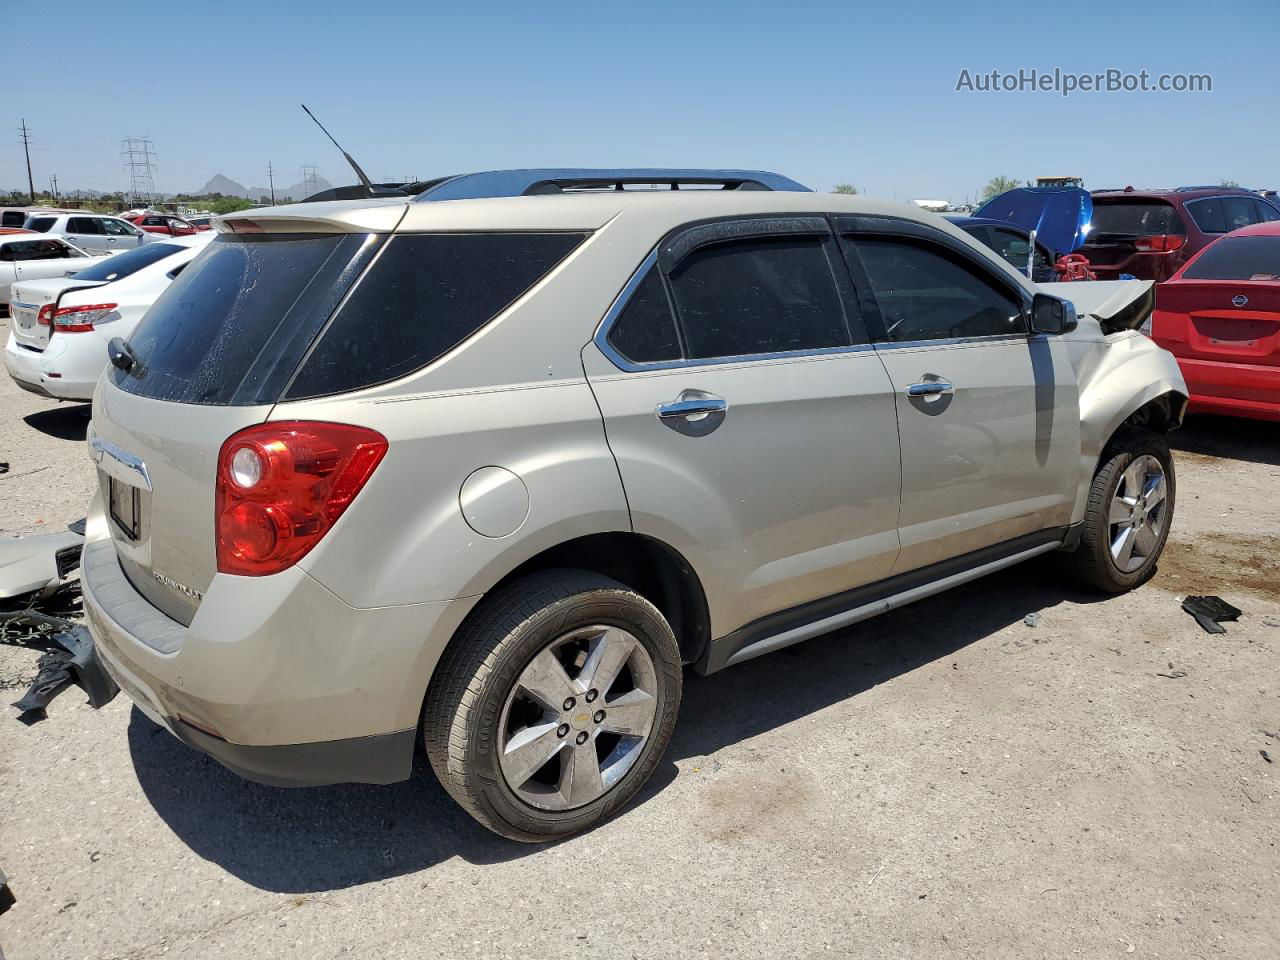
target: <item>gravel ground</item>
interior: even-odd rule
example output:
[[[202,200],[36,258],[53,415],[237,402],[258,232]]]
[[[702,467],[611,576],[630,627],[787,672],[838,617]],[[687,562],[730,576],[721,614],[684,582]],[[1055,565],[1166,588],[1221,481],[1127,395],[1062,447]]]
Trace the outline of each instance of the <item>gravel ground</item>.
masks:
[[[1052,564],[1032,564],[710,678],[689,677],[680,724],[665,763],[634,806],[589,834],[548,847],[516,846],[485,833],[455,808],[424,767],[405,785],[281,791],[245,783],[178,743],[119,699],[97,714],[73,691],[54,703],[48,720],[28,728],[0,717],[0,859],[18,902],[0,921],[0,943],[7,958],[265,957],[660,957],[1190,957],[1273,958],[1280,954],[1280,674],[1280,585],[1275,560],[1280,534],[1280,431],[1271,426],[1197,420],[1176,436],[1180,494],[1173,538],[1156,580],[1131,595],[1101,600],[1062,584]],[[1,532],[52,530],[82,514],[91,479],[81,411],[20,393],[0,377]],[[1246,612],[1223,636],[1207,636],[1177,605],[1184,592],[1220,592]],[[34,666],[34,653],[0,647],[0,685],[14,686]]]

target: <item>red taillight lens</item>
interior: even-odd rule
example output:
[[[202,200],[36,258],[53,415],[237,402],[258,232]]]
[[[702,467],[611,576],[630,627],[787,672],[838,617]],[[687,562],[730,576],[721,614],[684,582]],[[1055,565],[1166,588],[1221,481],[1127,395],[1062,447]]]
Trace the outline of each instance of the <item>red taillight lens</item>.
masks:
[[[1144,252],[1172,252],[1180,249],[1186,244],[1186,236],[1178,233],[1173,235],[1153,235],[1138,238],[1135,242],[1136,250]]]
[[[51,304],[42,305],[37,314],[37,324],[52,327],[52,332],[68,333],[89,332],[94,329],[94,324],[99,322],[116,309],[118,305],[113,303],[60,308],[55,313]]]
[[[293,421],[261,424],[236,433],[223,444],[218,459],[215,506],[217,568],[219,572],[250,576],[275,574],[297,562],[318,543],[356,497],[385,455],[389,444],[383,435],[365,428],[324,422]]]

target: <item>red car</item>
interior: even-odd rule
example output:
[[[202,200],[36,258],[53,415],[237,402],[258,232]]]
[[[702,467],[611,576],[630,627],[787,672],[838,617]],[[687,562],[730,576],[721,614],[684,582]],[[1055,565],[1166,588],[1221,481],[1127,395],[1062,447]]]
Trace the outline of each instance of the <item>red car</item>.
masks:
[[[174,236],[188,236],[211,228],[198,226],[184,219],[172,215],[152,214],[144,214],[128,218],[130,222],[148,232]]]
[[[1123,190],[1093,191],[1093,216],[1087,240],[1079,252],[1086,256],[1098,280],[1114,280],[1125,274],[1159,283],[1170,279],[1185,263],[1220,236],[1244,226],[1280,220],[1280,209],[1251,191],[1238,188],[1210,187],[1185,187],[1173,190],[1137,190],[1128,186]]]
[[[1273,221],[1239,229],[1211,243],[1177,272],[1169,282],[1158,286],[1150,336],[1176,356],[1190,391],[1189,410],[1280,422],[1280,222]]]

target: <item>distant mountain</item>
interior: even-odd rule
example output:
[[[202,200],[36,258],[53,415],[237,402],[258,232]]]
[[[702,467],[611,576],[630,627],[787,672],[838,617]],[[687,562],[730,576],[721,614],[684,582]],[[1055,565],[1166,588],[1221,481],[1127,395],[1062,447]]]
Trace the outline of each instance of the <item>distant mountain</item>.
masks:
[[[271,193],[270,188],[263,186],[253,186],[247,187],[221,174],[215,174],[198,193],[203,194],[219,193],[225,196],[233,196],[253,200],[270,199]],[[311,193],[329,189],[334,186],[322,177],[316,176],[314,189],[309,191],[303,183],[296,183],[289,186],[277,186],[275,191],[276,199],[300,201]]]

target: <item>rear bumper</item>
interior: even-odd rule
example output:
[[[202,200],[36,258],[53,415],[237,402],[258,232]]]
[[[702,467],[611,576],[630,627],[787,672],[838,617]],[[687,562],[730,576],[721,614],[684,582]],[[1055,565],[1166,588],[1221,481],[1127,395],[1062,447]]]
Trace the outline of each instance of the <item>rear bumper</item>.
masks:
[[[121,570],[111,539],[86,544],[81,577],[86,620],[100,659],[116,683],[141,710],[180,739],[248,779],[275,785],[310,785],[343,782],[388,783],[409,776],[422,701],[439,654],[473,601],[465,600],[361,610],[350,607],[299,569],[264,578],[216,576],[189,627],[164,615],[137,592]]]
[[[1280,421],[1280,367],[1230,362],[1198,360],[1179,357],[1178,362],[1190,392],[1189,411],[1211,413],[1267,420]]]
[[[52,399],[86,401],[91,400],[102,367],[98,366],[90,372],[79,368],[85,364],[69,363],[64,350],[59,350],[56,340],[52,342],[50,348],[42,352],[21,347],[11,332],[4,352],[5,368],[15,383],[24,390]]]

